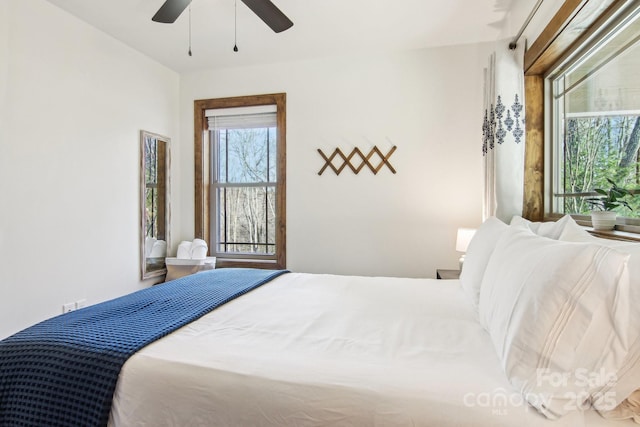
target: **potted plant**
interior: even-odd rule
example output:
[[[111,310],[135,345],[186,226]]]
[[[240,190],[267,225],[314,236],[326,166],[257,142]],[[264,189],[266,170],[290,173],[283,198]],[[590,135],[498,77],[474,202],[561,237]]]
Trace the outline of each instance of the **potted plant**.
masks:
[[[602,196],[597,197],[587,198],[586,201],[591,205],[593,209],[591,213],[592,223],[595,230],[612,230],[615,226],[617,213],[613,210],[621,206],[633,210],[627,201],[621,199],[634,195],[630,191],[617,185],[613,180],[607,178],[607,180],[612,186],[608,189],[595,188],[594,191]]]

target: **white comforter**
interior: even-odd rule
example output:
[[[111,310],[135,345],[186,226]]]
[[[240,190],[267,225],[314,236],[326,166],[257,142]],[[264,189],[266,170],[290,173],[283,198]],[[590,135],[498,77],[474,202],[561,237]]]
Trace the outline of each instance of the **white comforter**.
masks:
[[[625,426],[633,423],[608,421],[593,412],[571,414],[556,422],[548,421],[533,410],[511,388],[501,369],[490,339],[477,321],[477,315],[456,281],[420,279],[371,278],[289,273],[233,301],[138,352],[123,367],[116,390],[110,426],[538,426]]]

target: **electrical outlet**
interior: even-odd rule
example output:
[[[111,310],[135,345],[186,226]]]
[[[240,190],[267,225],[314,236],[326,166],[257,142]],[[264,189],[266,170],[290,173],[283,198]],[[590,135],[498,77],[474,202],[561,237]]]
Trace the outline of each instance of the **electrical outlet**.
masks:
[[[86,299],[81,299],[75,302],[75,309],[77,309],[84,308],[86,305]]]
[[[63,304],[62,309],[63,309],[63,313],[67,313],[75,310],[76,308],[76,304],[75,302],[73,303],[67,303]]]

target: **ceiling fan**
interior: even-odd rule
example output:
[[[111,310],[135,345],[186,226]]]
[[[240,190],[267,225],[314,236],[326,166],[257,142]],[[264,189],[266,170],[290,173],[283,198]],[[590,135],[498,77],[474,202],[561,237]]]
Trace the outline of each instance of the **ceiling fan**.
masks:
[[[293,26],[293,22],[275,5],[269,0],[240,0],[246,5],[275,32],[278,33],[286,30]],[[189,5],[192,0],[166,0],[165,2],[152,18],[153,21],[163,23],[173,23]]]

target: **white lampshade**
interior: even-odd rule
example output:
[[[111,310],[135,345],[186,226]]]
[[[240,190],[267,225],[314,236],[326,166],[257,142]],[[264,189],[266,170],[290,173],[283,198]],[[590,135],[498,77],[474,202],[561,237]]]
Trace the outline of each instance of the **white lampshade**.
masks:
[[[457,232],[456,247],[456,251],[461,252],[466,252],[468,248],[469,244],[475,233],[477,229],[463,228],[459,228]]]
[[[456,247],[456,251],[463,253],[459,260],[459,267],[461,271],[464,263],[465,255],[463,254],[467,251],[469,244],[473,237],[477,229],[463,228],[459,228],[457,232]]]

